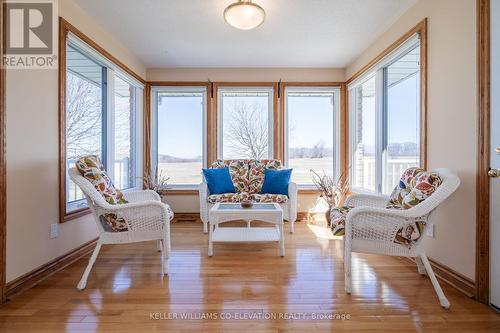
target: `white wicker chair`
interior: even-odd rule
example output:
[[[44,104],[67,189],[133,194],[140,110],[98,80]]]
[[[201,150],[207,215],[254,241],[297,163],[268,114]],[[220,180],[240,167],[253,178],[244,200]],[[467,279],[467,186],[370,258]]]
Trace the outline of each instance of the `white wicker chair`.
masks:
[[[168,275],[168,262],[170,251],[170,222],[173,217],[172,211],[168,205],[161,202],[161,198],[156,192],[148,190],[140,191],[133,191],[123,192],[128,204],[111,205],[105,201],[102,196],[87,179],[80,175],[79,171],[75,168],[70,168],[69,174],[72,181],[81,189],[85,196],[86,200],[95,220],[99,233],[99,237],[96,246],[80,281],[76,287],[80,290],[85,289],[90,271],[103,244],[118,244],[157,240],[158,251],[162,251],[163,263],[163,273]],[[105,229],[99,217],[107,213],[113,213],[123,217],[127,225],[128,231],[118,232]]]
[[[290,224],[290,233],[294,233],[294,224],[296,220],[297,216],[297,186],[294,182],[290,182],[288,188],[288,194],[289,198],[286,203],[279,203],[283,211],[283,219],[288,221]],[[209,192],[207,183],[203,179],[199,186],[200,215],[201,220],[203,224],[204,233],[208,233],[208,229],[209,215],[210,210],[215,204],[207,202],[207,197],[209,196]]]
[[[450,305],[437,280],[423,248],[422,241],[425,237],[421,237],[410,247],[392,242],[399,227],[400,228],[418,220],[428,221],[432,212],[459,187],[460,182],[459,178],[447,169],[435,169],[441,179],[442,183],[432,195],[421,203],[412,208],[406,210],[386,209],[386,205],[389,200],[389,196],[376,196],[361,194],[350,196],[345,204],[354,206],[346,216],[345,227],[344,245],[345,291],[351,294],[351,252],[384,254],[394,256],[404,256],[416,259],[419,274],[428,274],[442,307],[448,309]]]

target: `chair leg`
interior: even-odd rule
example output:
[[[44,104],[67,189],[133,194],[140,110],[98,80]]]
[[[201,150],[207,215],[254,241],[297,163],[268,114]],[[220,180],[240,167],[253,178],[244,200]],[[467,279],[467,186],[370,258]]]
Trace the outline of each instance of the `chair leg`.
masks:
[[[98,241],[94,250],[89,260],[89,262],[86,268],[80,281],[77,286],[77,290],[81,290],[85,289],[87,283],[88,277],[94,264],[99,252],[101,247],[101,243]]]
[[[162,251],[162,242],[161,240],[157,240],[157,251],[160,252]]]
[[[251,220],[246,220],[247,228],[250,228],[251,226]]]
[[[208,221],[202,221],[203,223],[203,231],[205,234],[208,233]]]
[[[424,275],[426,274],[426,270],[424,266],[421,258],[419,257],[415,257],[415,259],[417,266],[418,272],[419,274]]]
[[[294,225],[295,221],[291,221],[289,222],[290,224],[290,233],[294,233]]]
[[[450,303],[446,297],[434,273],[426,255],[423,252],[423,254],[419,255],[427,272],[437,295],[440,303],[443,308],[448,309],[450,308]]]
[[[344,263],[345,283],[345,291],[347,294],[351,294],[352,290],[352,283],[351,278],[352,280],[351,273],[351,250],[346,248],[344,250]]]
[[[164,275],[168,275],[168,267],[170,252],[170,239],[168,234],[167,236],[165,236],[162,242],[163,249],[162,253],[163,265],[163,271]]]

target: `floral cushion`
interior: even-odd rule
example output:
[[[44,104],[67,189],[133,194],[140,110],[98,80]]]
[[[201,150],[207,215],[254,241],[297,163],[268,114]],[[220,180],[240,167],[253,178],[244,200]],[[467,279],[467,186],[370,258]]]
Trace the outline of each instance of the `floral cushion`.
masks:
[[[249,193],[252,194],[256,194],[260,193],[264,182],[264,174],[266,168],[273,169],[281,169],[282,165],[280,160],[276,160],[250,160],[249,165],[248,183]]]
[[[227,166],[229,169],[232,181],[235,188],[237,192],[248,192],[248,174],[249,160],[217,160],[212,163],[211,168],[223,168]]]
[[[99,158],[94,155],[90,155],[81,158],[76,161],[76,167],[80,174],[90,182],[109,204],[111,205],[128,203],[121,191],[115,188],[104,167]],[[123,219],[114,214],[108,213],[103,216],[114,232],[115,231],[127,231],[127,225]]]
[[[255,193],[250,195],[251,200],[255,202],[267,203],[271,202],[276,203],[285,203],[289,200],[287,195],[279,194],[263,194]]]
[[[334,235],[337,236],[341,236],[345,234],[345,223],[346,217],[348,213],[353,207],[351,206],[341,206],[333,208],[332,208],[330,212],[331,224],[330,226]]]
[[[419,204],[432,195],[441,183],[441,180],[437,174],[433,172],[427,172],[419,168],[409,168],[403,174],[399,183],[392,192],[390,200],[387,205],[387,209],[409,209]],[[393,242],[411,247],[422,235],[426,224],[424,220],[418,220],[397,230]],[[345,234],[345,219],[352,206],[343,206],[330,209],[331,227],[333,234],[339,236]]]
[[[391,194],[389,203],[387,204],[387,208],[404,209],[409,209],[419,204],[434,193],[434,192],[441,183],[441,180],[437,174],[433,172],[427,172],[420,168],[408,168],[403,174],[398,184],[394,189]]]
[[[247,192],[241,192],[239,193],[233,193],[217,194],[209,195],[207,198],[207,202],[214,204],[217,203],[238,203],[244,200],[248,200],[249,196]]]

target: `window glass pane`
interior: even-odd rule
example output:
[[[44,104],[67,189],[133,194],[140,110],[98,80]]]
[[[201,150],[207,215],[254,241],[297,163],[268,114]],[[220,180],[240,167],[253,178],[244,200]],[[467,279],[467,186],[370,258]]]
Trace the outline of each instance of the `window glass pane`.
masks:
[[[324,92],[291,91],[286,93],[287,131],[287,166],[293,169],[292,180],[298,184],[313,185],[310,169],[320,174],[325,173],[330,176],[334,177],[334,117],[335,113],[334,104],[334,91]]]
[[[136,114],[135,87],[131,85],[116,75],[114,78],[114,168],[114,183],[117,188],[124,189],[135,187],[136,179],[136,140]]]
[[[420,67],[419,62],[420,52],[420,48],[417,47],[385,69],[386,73],[385,87],[387,94],[386,127],[386,159],[383,168],[383,192],[390,193],[397,183],[403,171],[410,167],[419,166],[420,150],[419,134],[420,130]]]
[[[220,136],[219,151],[222,151],[222,159],[261,159],[272,158],[272,122],[270,122],[272,111],[271,101],[272,97],[272,91],[265,89],[260,90],[254,89],[246,90],[224,90],[220,91],[219,99],[222,109],[219,110],[220,121],[222,132]]]
[[[201,183],[201,171],[203,164],[203,123],[205,104],[205,92],[196,91],[174,92],[162,92],[157,93],[157,149],[158,173],[170,177],[169,183],[173,185],[192,185]]]
[[[94,154],[102,157],[102,114],[103,110],[102,93],[105,69],[85,55],[68,45],[67,50],[66,91],[66,166],[67,170],[75,165],[75,161],[79,158],[85,155]],[[77,186],[67,178],[66,191],[67,211],[77,209],[85,206],[83,194]]]
[[[375,115],[376,111],[375,88],[376,77],[374,76],[355,88],[354,112],[354,143],[355,143],[352,169],[353,177],[352,182],[354,187],[362,188],[374,191],[376,188],[376,161],[375,157],[376,127],[376,120]]]

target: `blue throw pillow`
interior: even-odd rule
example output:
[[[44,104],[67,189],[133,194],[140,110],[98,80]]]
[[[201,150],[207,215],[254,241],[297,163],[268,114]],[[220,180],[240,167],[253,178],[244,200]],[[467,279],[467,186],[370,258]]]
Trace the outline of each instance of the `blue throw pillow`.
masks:
[[[236,191],[234,186],[232,182],[228,167],[223,168],[218,168],[202,169],[204,177],[209,189],[210,194],[214,194],[235,193]]]
[[[279,194],[288,195],[288,187],[291,177],[292,169],[284,169],[278,170],[265,168],[264,181],[261,191],[261,193],[272,194]]]

